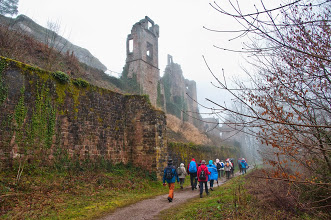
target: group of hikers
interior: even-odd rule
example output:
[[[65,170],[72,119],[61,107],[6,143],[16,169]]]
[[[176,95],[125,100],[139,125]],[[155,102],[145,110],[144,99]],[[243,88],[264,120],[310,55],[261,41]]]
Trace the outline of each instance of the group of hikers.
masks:
[[[208,181],[210,185],[210,190],[213,191],[214,184],[215,180],[218,185],[218,179],[224,177],[224,172],[227,179],[234,175],[234,158],[227,158],[225,161],[217,159],[213,163],[213,160],[209,160],[208,164],[206,166],[206,160],[201,160],[198,164],[193,157],[186,170],[183,162],[177,169],[173,164],[172,158],[168,160],[168,166],[164,170],[163,181],[163,185],[166,186],[168,182],[169,190],[168,201],[172,203],[174,196],[175,182],[180,183],[180,187],[183,191],[183,186],[185,179],[186,175],[190,175],[190,179],[192,191],[196,189],[199,181],[200,194],[200,198],[204,197],[203,196],[203,187],[207,195],[209,195],[208,186]],[[246,174],[246,171],[249,167],[245,159],[246,158],[238,158],[238,161],[237,161],[240,172],[240,174]]]

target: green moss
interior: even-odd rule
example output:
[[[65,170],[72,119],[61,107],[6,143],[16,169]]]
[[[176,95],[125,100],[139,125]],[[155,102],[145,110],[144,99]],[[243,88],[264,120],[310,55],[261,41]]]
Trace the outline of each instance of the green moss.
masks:
[[[23,127],[23,123],[27,113],[27,109],[24,102],[24,97],[25,87],[22,87],[20,93],[21,91],[21,95],[17,104],[15,108],[15,120],[17,124],[17,128],[19,129]]]
[[[102,118],[98,116],[97,119],[100,124],[104,121],[103,120]]]
[[[8,87],[5,85],[4,80],[3,73],[8,64],[7,64],[6,60],[0,59],[0,104],[1,106],[6,99],[7,99],[8,93]]]
[[[78,112],[79,100],[81,89],[69,85],[68,88],[69,93],[71,94],[74,102],[74,111],[77,113]]]
[[[150,104],[148,105],[152,105],[151,104],[150,100],[149,95],[145,94],[141,96],[145,99],[145,101]]]
[[[55,86],[57,97],[57,103],[59,104],[63,104],[64,102],[64,100],[66,96],[65,90],[66,92],[66,86],[63,84],[55,84]]]
[[[123,86],[123,90],[124,90],[129,93],[134,94],[141,94],[142,90],[141,86],[138,82],[137,79],[137,75],[134,73],[133,72],[132,78],[128,78],[128,67],[126,64],[125,67],[123,69],[122,75],[120,79],[121,79]]]

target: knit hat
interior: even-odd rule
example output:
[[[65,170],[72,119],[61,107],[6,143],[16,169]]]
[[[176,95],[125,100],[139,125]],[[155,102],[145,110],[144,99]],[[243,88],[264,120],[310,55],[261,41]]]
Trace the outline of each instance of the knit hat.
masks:
[[[168,165],[172,165],[173,164],[173,160],[172,159],[168,159]]]
[[[206,162],[207,161],[203,160],[202,159],[201,164],[206,164]]]
[[[213,161],[211,160],[209,160],[209,164],[212,165],[213,163]]]

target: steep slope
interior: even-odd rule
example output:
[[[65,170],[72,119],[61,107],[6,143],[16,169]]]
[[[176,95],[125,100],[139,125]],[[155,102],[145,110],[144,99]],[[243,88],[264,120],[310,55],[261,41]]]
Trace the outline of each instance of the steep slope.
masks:
[[[211,140],[204,134],[203,134],[193,125],[187,122],[183,122],[175,116],[168,114],[166,115],[167,121],[167,129],[168,127],[167,134],[168,140],[171,142],[182,142],[186,143],[190,142],[194,143],[198,145],[205,145],[212,144]]]
[[[9,25],[11,29],[24,32],[29,35],[41,42],[49,46],[56,49],[62,53],[70,52],[69,53],[73,52],[80,62],[84,63],[89,66],[103,71],[107,70],[106,66],[103,64],[86,49],[75,45],[66,39],[59,35],[53,31],[43,27],[35,22],[27,16],[23,15],[18,16],[14,19],[10,18],[0,15],[0,23]]]

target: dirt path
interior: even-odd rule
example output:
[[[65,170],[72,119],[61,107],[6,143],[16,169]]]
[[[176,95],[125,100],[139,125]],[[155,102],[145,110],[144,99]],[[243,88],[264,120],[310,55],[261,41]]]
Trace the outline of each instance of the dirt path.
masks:
[[[183,191],[179,190],[174,192],[174,198],[173,202],[169,203],[167,199],[168,194],[167,194],[144,200],[126,207],[120,208],[110,215],[105,217],[99,220],[140,220],[155,219],[158,214],[162,211],[186,202],[189,199],[199,196],[199,189],[192,191],[191,187],[186,187]],[[220,180],[218,185],[214,183],[214,188],[220,186],[227,181],[223,177],[221,182]],[[239,172],[234,175],[237,176],[239,175]],[[204,191],[204,197],[206,195]]]

